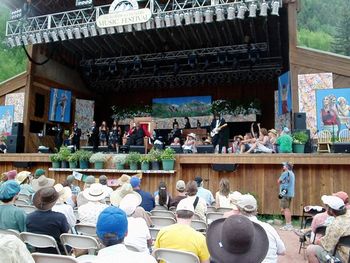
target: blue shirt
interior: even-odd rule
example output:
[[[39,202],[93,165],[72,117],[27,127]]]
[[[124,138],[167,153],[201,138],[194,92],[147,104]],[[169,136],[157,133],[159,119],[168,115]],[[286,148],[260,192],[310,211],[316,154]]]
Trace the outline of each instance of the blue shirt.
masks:
[[[284,196],[289,197],[294,197],[295,193],[295,176],[293,172],[294,171],[287,170],[282,173],[279,179],[280,181],[280,191],[281,193],[282,189],[287,189],[287,194]]]
[[[208,190],[202,187],[198,187],[198,190],[196,195],[199,197],[202,197],[206,202],[206,204],[210,206],[215,200],[212,193]]]
[[[155,206],[155,201],[153,196],[148,192],[147,192],[140,190],[133,190],[140,194],[142,198],[142,202],[141,202],[140,206],[144,208],[146,212],[147,211],[150,212]]]

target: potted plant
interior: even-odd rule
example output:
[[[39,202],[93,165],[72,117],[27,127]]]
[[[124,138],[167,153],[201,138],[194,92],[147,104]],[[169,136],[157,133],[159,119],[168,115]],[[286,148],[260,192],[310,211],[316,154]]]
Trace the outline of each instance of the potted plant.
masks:
[[[305,145],[309,139],[308,134],[304,131],[297,131],[292,134],[293,142],[293,152],[296,153],[304,153],[305,149]]]
[[[71,155],[72,154],[70,149],[68,147],[62,146],[64,147],[61,147],[58,153],[59,157],[60,155],[61,163],[61,168],[68,168],[69,166],[68,164],[69,158]]]
[[[114,163],[117,170],[123,170],[124,168],[124,167],[126,160],[126,155],[124,154],[118,154],[113,157],[113,163]]]
[[[162,161],[163,169],[164,170],[174,170],[175,156],[175,152],[172,148],[168,147],[162,153],[160,157]]]
[[[89,162],[91,155],[92,157],[92,152],[83,150],[79,150],[75,153],[79,156],[79,167],[82,169],[88,169],[89,167]]]
[[[162,151],[158,149],[152,148],[150,152],[149,153],[149,159],[151,163],[152,167],[152,170],[160,170],[160,166],[159,163],[161,160],[160,156],[161,156]]]
[[[79,152],[78,151],[72,154],[68,157],[69,165],[69,167],[70,169],[74,169],[78,167],[79,156]]]
[[[61,161],[60,156],[57,152],[56,154],[51,154],[50,157],[49,157],[52,163],[52,168],[60,168],[61,166]]]
[[[89,160],[91,162],[89,163],[94,163],[94,168],[97,169],[103,169],[104,164],[107,160],[107,155],[104,154],[100,152],[96,153],[92,154],[92,155]]]
[[[126,159],[126,163],[128,163],[131,170],[137,170],[138,168],[138,163],[140,162],[141,154],[137,152],[131,152],[127,155]]]
[[[150,156],[146,154],[142,155],[140,158],[141,166],[141,170],[143,171],[150,170]]]

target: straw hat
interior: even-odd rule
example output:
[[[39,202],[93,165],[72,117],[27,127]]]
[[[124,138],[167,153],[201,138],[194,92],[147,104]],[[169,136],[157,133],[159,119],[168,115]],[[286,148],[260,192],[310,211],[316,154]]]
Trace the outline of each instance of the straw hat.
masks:
[[[36,179],[33,179],[32,183],[32,187],[34,191],[38,191],[40,189],[47,187],[52,187],[54,185],[55,181],[54,179],[48,178],[44,175],[43,175]]]
[[[71,191],[70,187],[67,186],[65,187],[64,188],[62,184],[56,184],[54,187],[57,192],[58,192],[59,196],[59,200],[61,203],[65,203],[72,195],[72,191]]]
[[[106,194],[103,187],[104,186],[99,183],[92,183],[91,186],[83,191],[83,196],[89,201],[98,201],[103,200],[106,196]]]
[[[190,133],[187,135],[195,139],[196,138],[196,134],[194,133]]]
[[[274,135],[278,135],[277,131],[275,129],[271,129],[267,132],[274,134]]]
[[[18,184],[22,184],[31,174],[31,172],[27,171],[22,171],[18,173],[15,179],[16,180]]]
[[[121,186],[126,183],[129,183],[130,181],[131,176],[130,178],[130,176],[126,174],[123,174],[117,179],[120,186]]]
[[[137,207],[141,204],[142,200],[142,199],[141,195],[135,192],[128,194],[125,196],[123,198],[120,203],[119,208],[123,210],[128,216],[133,214]]]
[[[122,199],[128,194],[130,194],[134,192],[132,187],[130,183],[126,183],[121,186],[121,187],[114,191],[110,194],[110,200],[111,204],[115,206],[119,206]]]

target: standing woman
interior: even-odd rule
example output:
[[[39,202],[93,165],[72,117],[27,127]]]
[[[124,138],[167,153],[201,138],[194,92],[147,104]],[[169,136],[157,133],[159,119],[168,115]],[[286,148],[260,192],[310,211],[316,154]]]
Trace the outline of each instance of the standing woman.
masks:
[[[107,126],[105,121],[104,120],[99,128],[99,132],[100,146],[107,146],[107,140],[108,130],[109,130]]]
[[[114,121],[112,126],[111,133],[111,138],[110,145],[112,145],[115,150],[117,149],[119,136],[118,132],[118,128],[119,128],[116,121]]]

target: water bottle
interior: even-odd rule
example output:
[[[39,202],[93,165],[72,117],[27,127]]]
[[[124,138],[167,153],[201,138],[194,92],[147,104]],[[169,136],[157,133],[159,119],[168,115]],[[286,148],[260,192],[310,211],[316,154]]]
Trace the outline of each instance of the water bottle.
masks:
[[[222,149],[221,153],[226,153],[226,146],[223,146]]]

